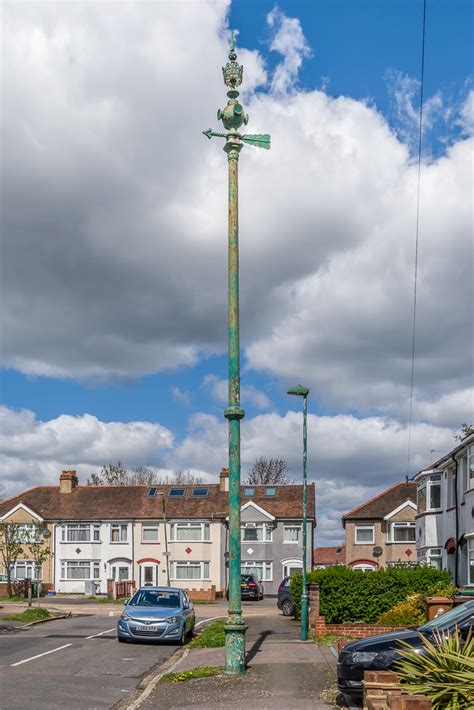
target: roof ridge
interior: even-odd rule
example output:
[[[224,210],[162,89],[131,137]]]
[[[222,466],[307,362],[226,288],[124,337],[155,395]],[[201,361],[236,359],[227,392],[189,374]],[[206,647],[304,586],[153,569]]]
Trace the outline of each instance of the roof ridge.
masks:
[[[378,499],[384,495],[398,486],[405,485],[411,485],[406,482],[397,482],[391,486],[375,496],[367,501],[366,501],[347,513],[342,516],[344,519],[350,515],[351,515],[362,508]],[[413,485],[417,485],[414,482]]]

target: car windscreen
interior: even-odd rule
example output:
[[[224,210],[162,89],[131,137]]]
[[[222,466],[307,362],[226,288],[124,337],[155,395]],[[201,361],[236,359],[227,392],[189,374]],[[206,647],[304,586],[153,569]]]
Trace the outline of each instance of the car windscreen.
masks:
[[[241,581],[242,583],[246,583],[255,582],[255,580],[253,576],[248,574],[244,574],[242,575],[241,576]]]
[[[456,625],[460,626],[464,626],[467,622],[471,621],[471,626],[474,619],[474,604],[467,605],[461,605],[450,610],[442,614],[437,618],[424,625],[419,629],[422,631],[432,632],[437,630],[442,631],[452,628]]]
[[[128,604],[131,606],[141,606],[164,607],[173,607],[180,608],[180,594],[166,591],[143,589],[137,591]]]

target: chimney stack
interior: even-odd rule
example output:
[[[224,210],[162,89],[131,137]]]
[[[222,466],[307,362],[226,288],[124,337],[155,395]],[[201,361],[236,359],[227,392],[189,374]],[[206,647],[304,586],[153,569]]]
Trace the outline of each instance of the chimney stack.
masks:
[[[63,470],[60,476],[60,494],[70,494],[78,484],[78,479],[75,470]]]
[[[219,482],[220,490],[223,491],[229,491],[229,469],[227,468],[222,468],[219,476],[220,480]]]

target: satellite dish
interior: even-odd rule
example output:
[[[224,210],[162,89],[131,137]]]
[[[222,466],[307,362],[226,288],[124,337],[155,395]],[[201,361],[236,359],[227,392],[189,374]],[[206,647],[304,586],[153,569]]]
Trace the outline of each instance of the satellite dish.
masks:
[[[49,538],[51,535],[51,530],[50,530],[47,528],[45,528],[42,532],[42,536],[45,538]]]
[[[383,554],[383,550],[382,547],[376,546],[373,549],[373,556],[375,557],[379,557]]]

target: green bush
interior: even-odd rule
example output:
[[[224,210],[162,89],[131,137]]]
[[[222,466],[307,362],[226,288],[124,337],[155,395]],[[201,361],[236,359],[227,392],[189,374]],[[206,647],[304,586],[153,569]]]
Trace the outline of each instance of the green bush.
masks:
[[[398,602],[390,609],[379,616],[377,623],[385,625],[409,625],[418,626],[426,622],[426,606],[425,599],[426,593],[417,592],[409,595],[405,600]],[[441,583],[429,590],[429,594],[434,595],[438,595],[452,597],[457,588]]]
[[[381,614],[389,610],[397,603],[404,600],[412,593],[432,594],[436,589],[450,584],[449,572],[430,567],[414,566],[407,568],[386,568],[373,572],[363,572],[340,566],[315,570],[307,575],[308,582],[318,582],[320,590],[320,613],[325,616],[327,623],[361,622],[375,623]],[[300,574],[293,574],[291,580],[291,594],[295,607],[295,614],[298,619],[300,615],[302,579]]]

